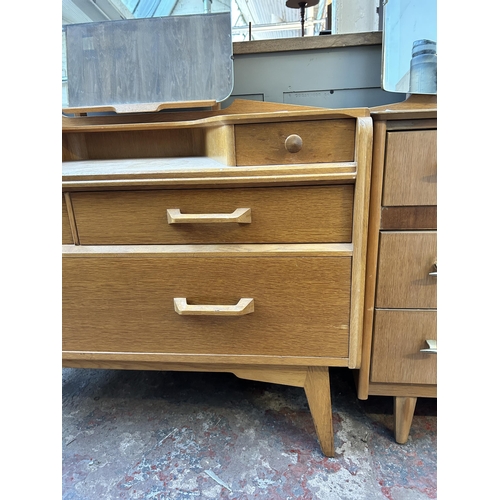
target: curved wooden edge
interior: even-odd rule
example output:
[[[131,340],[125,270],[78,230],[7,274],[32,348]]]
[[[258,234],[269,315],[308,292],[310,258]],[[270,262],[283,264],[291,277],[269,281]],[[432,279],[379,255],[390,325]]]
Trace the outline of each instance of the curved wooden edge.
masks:
[[[69,114],[78,115],[86,113],[113,112],[118,114],[133,113],[146,113],[157,112],[166,109],[181,109],[213,107],[217,106],[218,104],[216,100],[199,100],[201,101],[171,102],[141,103],[105,105],[101,106],[77,107],[70,107],[61,109],[63,114]]]
[[[435,118],[437,114],[437,95],[412,94],[406,100],[399,102],[370,108],[370,113],[374,120],[399,119]]]
[[[125,130],[149,130],[171,128],[209,127],[225,125],[251,123],[267,123],[280,122],[292,120],[296,121],[311,120],[357,118],[370,116],[370,111],[367,107],[333,109],[298,106],[279,105],[273,104],[267,107],[256,101],[247,101],[245,107],[235,100],[231,105],[224,109],[210,112],[199,111],[168,113],[159,113],[127,114],[108,116],[78,116],[74,117],[62,116],[62,133],[73,132],[91,132]]]

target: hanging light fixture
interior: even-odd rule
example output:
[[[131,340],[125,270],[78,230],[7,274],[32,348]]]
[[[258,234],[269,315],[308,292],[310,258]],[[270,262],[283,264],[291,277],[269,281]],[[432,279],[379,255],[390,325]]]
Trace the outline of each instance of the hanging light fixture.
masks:
[[[316,6],[319,2],[319,0],[309,0],[305,1],[301,0],[286,0],[286,7],[291,8],[300,9],[302,34],[302,38],[305,34],[304,26],[305,16],[305,9],[308,7]]]

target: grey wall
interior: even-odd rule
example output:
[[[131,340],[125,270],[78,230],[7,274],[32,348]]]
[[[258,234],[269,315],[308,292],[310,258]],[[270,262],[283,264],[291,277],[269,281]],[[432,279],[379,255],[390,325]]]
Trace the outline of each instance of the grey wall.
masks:
[[[315,106],[329,108],[371,107],[405,100],[407,95],[387,92],[381,90],[381,45],[356,46],[250,54],[234,54],[234,85],[232,95],[222,103],[222,107],[226,107],[236,98]]]

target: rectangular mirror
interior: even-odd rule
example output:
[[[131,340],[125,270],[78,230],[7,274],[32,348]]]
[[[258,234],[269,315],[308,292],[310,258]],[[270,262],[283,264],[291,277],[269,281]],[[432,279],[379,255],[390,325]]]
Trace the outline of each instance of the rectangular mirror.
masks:
[[[63,28],[67,82],[67,106],[63,106],[63,111],[69,112],[80,109],[114,111],[118,112],[153,111],[179,105],[178,107],[196,107],[211,106],[224,100],[231,94],[233,88],[232,29],[231,6],[218,3],[213,10],[210,1],[192,0],[183,2],[175,15],[146,18],[147,11],[136,13],[140,17],[106,21],[66,24]]]
[[[383,31],[382,86],[385,91],[413,94],[437,94],[437,0],[386,0],[383,6]]]

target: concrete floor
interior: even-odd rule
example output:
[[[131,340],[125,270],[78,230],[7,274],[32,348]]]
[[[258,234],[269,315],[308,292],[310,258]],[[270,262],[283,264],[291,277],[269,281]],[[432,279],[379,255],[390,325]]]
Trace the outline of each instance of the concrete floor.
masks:
[[[238,379],[233,374],[63,369],[62,466],[62,500],[167,499],[239,499],[400,500],[437,499],[437,436],[436,399],[418,399],[409,441],[403,446],[395,442],[393,432],[392,397],[374,397],[361,402],[356,397],[353,375],[348,369],[330,369],[336,453],[334,458],[325,458],[320,451],[304,391],[298,388]]]

